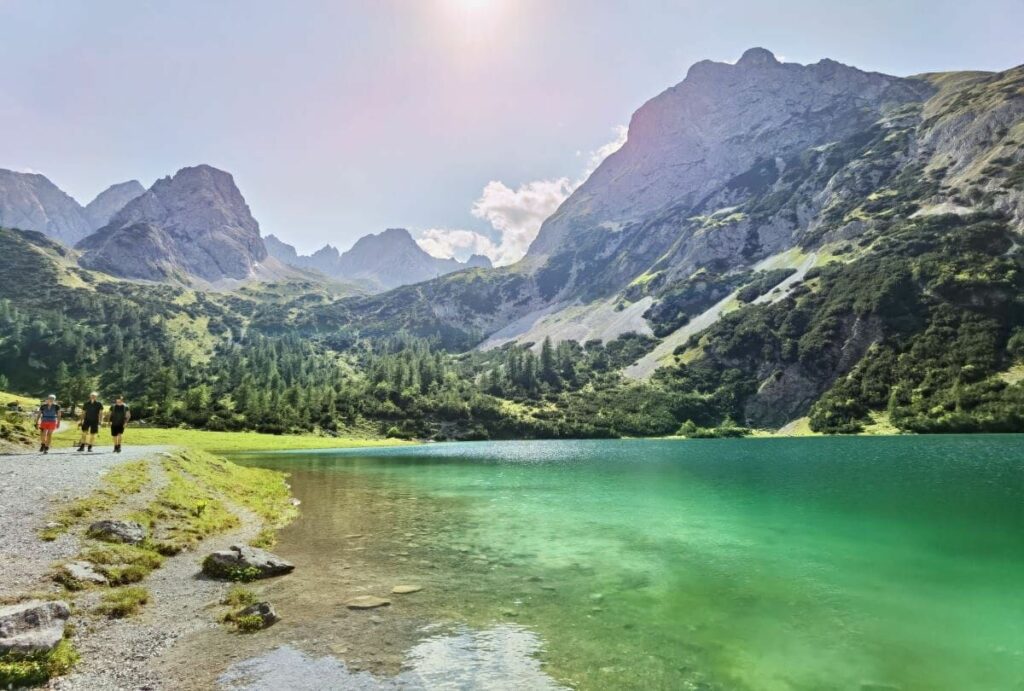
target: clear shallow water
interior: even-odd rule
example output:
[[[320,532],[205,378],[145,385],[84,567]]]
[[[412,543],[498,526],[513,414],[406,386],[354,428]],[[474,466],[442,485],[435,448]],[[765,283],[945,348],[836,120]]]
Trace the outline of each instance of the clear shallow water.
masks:
[[[304,516],[282,533],[277,551],[299,563],[295,576],[271,586],[274,601],[291,625],[263,643],[302,641],[350,661],[354,657],[381,679],[410,669],[410,652],[436,639],[417,632],[427,623],[442,622],[481,633],[510,623],[539,637],[544,671],[560,682],[584,688],[872,689],[1024,689],[1024,437],[975,436],[764,440],[511,442],[438,445],[397,449],[305,452],[246,457],[243,462],[288,470]],[[414,596],[393,596],[392,608],[370,615],[339,615],[344,598],[361,593],[386,594],[392,584],[412,581],[426,587]],[[502,654],[493,647],[451,646],[430,658],[452,666],[488,665]],[[455,687],[501,686],[500,679],[489,681]]]

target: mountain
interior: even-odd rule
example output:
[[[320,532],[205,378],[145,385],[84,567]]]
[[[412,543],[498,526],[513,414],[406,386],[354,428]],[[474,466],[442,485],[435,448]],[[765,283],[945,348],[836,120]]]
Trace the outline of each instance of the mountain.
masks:
[[[39,231],[70,246],[90,233],[92,228],[85,212],[76,201],[41,174],[15,172],[10,170],[0,169],[0,226]]]
[[[934,431],[1017,429],[1012,412],[1024,355],[1024,97],[1024,66],[1000,72],[954,72],[902,78],[865,72],[827,60],[808,66],[780,62],[764,49],[751,49],[735,64],[702,62],[692,66],[683,82],[643,105],[631,119],[627,141],[546,221],[523,262],[482,274],[455,274],[369,298],[356,298],[321,308],[332,319],[357,325],[364,334],[383,335],[401,330],[440,338],[451,349],[560,341],[614,341],[633,332],[650,344],[623,369],[630,378],[700,399],[713,414],[753,426],[777,427],[807,415],[814,430],[857,431],[880,414],[903,430]]]
[[[668,206],[692,207],[761,160],[785,158],[813,147],[844,139],[872,124],[886,111],[907,103],[919,102],[934,91],[927,83],[861,71],[827,59],[808,66],[780,62],[764,48],[751,48],[734,65],[702,60],[691,67],[684,81],[647,102],[632,116],[626,143],[604,161],[543,225],[530,250],[531,255],[550,255],[572,240],[572,230],[598,227],[615,230],[632,221],[642,220],[658,209]]]
[[[147,190],[136,180],[129,181],[112,185],[102,192],[85,207],[85,214],[90,224],[90,229],[95,230],[107,225],[115,214],[124,208],[129,202],[143,194]]]
[[[376,294],[342,297],[322,280],[241,286],[231,292],[114,280],[76,265],[77,253],[30,231],[0,230],[0,325],[0,372],[14,382],[42,381],[63,362],[88,362],[111,389],[128,391],[165,422],[277,431],[371,424],[383,434],[451,438],[702,434],[705,427],[733,435],[739,427],[805,429],[821,432],[1024,432],[1024,66],[1000,72],[948,72],[903,78],[867,73],[826,60],[809,66],[785,64],[756,48],[734,64],[698,63],[680,84],[644,105],[632,119],[627,142],[549,218],[525,260],[506,268],[458,271]],[[260,271],[258,228],[226,173],[201,168],[185,170],[131,202],[100,232],[82,242],[82,263],[133,276],[141,264],[162,280],[189,282],[216,259],[241,258],[239,272]],[[406,231],[394,230],[362,239],[344,255],[329,246],[309,258],[268,237],[269,248],[288,261],[309,262],[381,285],[409,277],[398,270],[423,258]],[[182,402],[206,386],[213,414],[197,421]],[[139,352],[147,361],[126,381],[122,353]],[[153,387],[146,373],[163,369],[167,386]]]
[[[76,245],[82,253],[80,261],[82,266],[118,276],[159,281],[173,280],[187,282],[195,278],[210,282],[226,279],[247,279],[254,275],[259,265],[268,255],[259,232],[259,227],[230,174],[207,165],[201,165],[179,170],[174,176],[160,179],[147,191],[134,199],[112,217],[108,224]]]
[[[268,252],[283,263],[298,268],[317,271],[331,277],[356,283],[376,292],[385,291],[399,286],[417,283],[468,268],[491,268],[491,260],[481,255],[473,255],[465,262],[432,256],[423,250],[406,229],[388,229],[381,233],[362,236],[349,251],[342,253],[329,244],[310,255],[298,255],[295,248],[270,235],[264,239]]]

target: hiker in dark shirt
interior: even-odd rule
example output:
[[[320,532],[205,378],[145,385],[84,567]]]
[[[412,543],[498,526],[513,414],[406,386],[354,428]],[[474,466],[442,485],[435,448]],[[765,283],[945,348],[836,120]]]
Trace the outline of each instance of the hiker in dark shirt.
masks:
[[[125,427],[131,419],[131,415],[129,407],[125,404],[122,396],[118,396],[109,410],[108,417],[110,425],[110,429],[114,442],[114,453],[121,453],[122,437]]]
[[[45,402],[41,405],[36,413],[36,423],[41,432],[41,443],[39,451],[43,453],[48,453],[52,439],[53,431],[59,427],[61,416],[61,409],[56,400],[56,396],[52,394],[47,397]]]
[[[89,400],[82,406],[83,410],[83,417],[80,427],[82,431],[78,448],[79,453],[87,449],[90,453],[93,449],[93,444],[100,425],[103,408],[102,403],[97,400],[98,394],[95,392],[90,393]]]

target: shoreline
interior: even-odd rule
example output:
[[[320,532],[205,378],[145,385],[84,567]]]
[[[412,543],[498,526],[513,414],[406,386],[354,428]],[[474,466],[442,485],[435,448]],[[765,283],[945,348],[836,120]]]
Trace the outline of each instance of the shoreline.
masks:
[[[41,687],[50,689],[102,691],[127,688],[181,688],[177,680],[161,677],[154,663],[182,637],[203,629],[224,627],[219,604],[233,584],[201,576],[201,562],[205,554],[231,546],[272,539],[272,532],[293,518],[295,510],[283,473],[243,468],[221,458],[179,447],[134,445],[118,455],[106,450],[86,454],[59,447],[47,455],[31,452],[0,455],[0,518],[8,527],[0,538],[0,595],[6,604],[35,600],[68,602],[73,613],[65,632],[65,641],[79,661],[65,674],[54,676]],[[96,519],[144,520],[150,537],[139,547],[103,542],[86,536],[86,526]],[[89,585],[55,578],[65,563],[84,559],[112,579],[109,584]],[[108,616],[103,609],[112,597],[143,593],[140,611]],[[146,566],[112,565],[101,555],[145,556]],[[1,678],[16,668],[0,667]],[[236,492],[225,482],[239,484]]]

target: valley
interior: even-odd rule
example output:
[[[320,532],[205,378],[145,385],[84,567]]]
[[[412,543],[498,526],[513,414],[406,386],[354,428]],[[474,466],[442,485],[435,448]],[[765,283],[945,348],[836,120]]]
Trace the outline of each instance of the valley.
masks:
[[[13,48],[0,75],[0,131],[10,133],[0,171],[0,629],[0,687],[102,691],[128,688],[239,691],[362,689],[984,690],[1018,688],[1024,678],[1024,511],[1024,64],[996,43],[1017,8],[812,5],[485,2],[233,4],[51,6],[0,1],[0,37]],[[775,35],[788,57],[735,44]]]
[[[1019,251],[1024,213],[1024,70],[930,74],[898,79],[825,60],[810,66],[779,62],[767,49],[751,49],[734,65],[705,61],[692,66],[684,81],[652,99],[635,113],[627,138],[548,219],[522,261],[495,269],[485,257],[463,263],[431,257],[401,228],[366,236],[345,254],[330,246],[309,257],[262,231],[230,174],[205,165],[186,168],[141,192],[138,183],[115,186],[79,213],[104,225],[69,247],[69,229],[21,210],[31,194],[46,218],[76,218],[73,204],[34,176],[6,173],[1,218],[37,227],[0,230],[0,373],[10,388],[38,394],[57,388],[65,399],[91,387],[128,394],[148,421],[210,429],[448,439],[673,435],[685,425],[773,431],[806,417],[815,432],[857,433],[883,413],[900,432],[1024,431],[1021,384],[1000,375],[1024,360],[1023,258]],[[696,150],[708,152],[701,163],[682,164]]]

